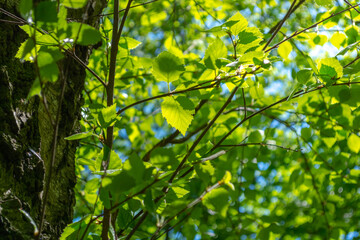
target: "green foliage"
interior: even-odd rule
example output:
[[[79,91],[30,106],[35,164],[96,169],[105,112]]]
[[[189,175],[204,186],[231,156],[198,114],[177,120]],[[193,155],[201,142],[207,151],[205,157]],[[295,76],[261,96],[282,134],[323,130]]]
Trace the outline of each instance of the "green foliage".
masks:
[[[161,109],[163,117],[167,119],[167,122],[178,130],[185,136],[186,131],[188,128],[193,118],[192,113],[194,112],[190,110],[186,110],[180,105],[181,104],[172,97],[166,97],[162,103],[161,105]]]
[[[225,58],[227,55],[227,50],[223,42],[218,38],[216,38],[214,42],[210,44],[205,53],[204,62],[207,68],[210,69],[216,70],[216,69],[221,67],[222,66],[217,66],[216,61],[217,60],[221,58]]]
[[[158,55],[156,59],[154,60],[153,67],[152,65],[153,70],[152,72],[155,78],[159,81],[165,81],[170,82],[175,81],[179,79],[180,75],[184,70],[181,60],[176,56],[169,52],[165,51]]]
[[[61,1],[64,6],[70,8],[74,8],[76,9],[84,7],[87,3],[89,1],[85,0],[65,0]]]
[[[62,0],[59,6],[54,0],[35,5],[21,0],[20,9],[22,16],[32,16],[37,23],[20,27],[30,36],[20,47],[15,57],[35,63],[39,73],[28,96],[41,95],[47,84],[58,83],[64,54],[73,56],[74,49],[87,46],[93,50],[87,62],[88,67],[80,132],[64,139],[80,141],[76,154],[76,172],[78,179],[76,190],[75,222],[67,226],[60,239],[101,239],[104,208],[110,209],[113,220],[108,232],[109,237],[146,239],[153,238],[167,239],[163,234],[167,233],[169,238],[236,239],[345,239],[348,233],[359,229],[360,104],[360,61],[357,56],[360,37],[356,23],[360,18],[357,12],[332,0],[298,1],[295,11],[282,23],[292,1],[155,1],[144,5],[133,3],[119,39],[117,57],[111,59],[114,4],[111,0],[101,18],[99,30],[70,17],[72,7],[83,12],[87,1]],[[106,99],[109,95],[110,68],[112,59],[116,59],[114,74],[114,95],[110,104]],[[108,146],[109,131],[114,134],[113,146]],[[120,10],[127,5],[120,1]]]

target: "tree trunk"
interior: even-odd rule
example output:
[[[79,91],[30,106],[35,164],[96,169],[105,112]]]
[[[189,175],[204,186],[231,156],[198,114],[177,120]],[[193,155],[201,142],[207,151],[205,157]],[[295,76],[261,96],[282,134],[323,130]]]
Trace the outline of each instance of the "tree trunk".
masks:
[[[54,129],[50,122],[48,113],[42,101],[37,97],[26,100],[30,88],[35,77],[34,64],[26,62],[22,63],[14,57],[20,45],[26,38],[26,34],[15,24],[0,22],[0,179],[0,233],[1,239],[34,239],[34,227],[30,221],[31,217],[39,227],[43,199],[43,193],[50,172]],[[65,76],[52,85],[47,84],[43,92],[46,98],[50,114],[54,120],[61,103],[61,110],[55,156],[50,182],[50,187],[47,199],[42,239],[58,239],[66,225],[72,221],[75,198],[73,189],[76,182],[74,157],[77,145],[77,141],[67,141],[63,138],[79,131],[80,108],[82,104],[82,93],[86,74],[84,69],[68,55],[59,64],[59,71]],[[89,1],[89,7],[81,10],[68,11],[71,17],[81,17],[84,9],[88,9],[89,21],[86,22],[94,26],[98,25],[99,19],[90,16],[100,14],[106,4],[105,0],[97,1]],[[18,1],[12,1],[0,0],[0,7],[19,16],[16,5]],[[77,56],[86,62],[91,51],[91,47],[76,47]],[[61,91],[62,79],[66,82],[63,101],[59,102]],[[14,20],[6,16],[0,13],[0,19]],[[30,217],[26,216],[25,211]]]

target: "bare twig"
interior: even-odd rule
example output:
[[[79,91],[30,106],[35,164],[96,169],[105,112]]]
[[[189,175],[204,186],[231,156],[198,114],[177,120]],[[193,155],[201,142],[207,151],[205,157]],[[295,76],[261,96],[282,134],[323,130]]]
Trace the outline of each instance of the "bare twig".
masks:
[[[358,60],[360,59],[360,55],[358,56],[353,60],[349,63],[344,66],[344,68],[346,68],[354,63]]]
[[[204,8],[195,0],[194,1],[196,4],[198,6],[210,16],[216,21],[219,23],[222,23],[208,11]]]
[[[288,100],[289,96],[287,96],[277,101],[265,107],[264,107],[256,112],[255,112],[246,118],[243,119],[225,135],[209,152],[209,153],[213,151],[215,149],[220,146],[223,141],[229,136],[230,136],[232,132],[233,132],[246,121],[259,114],[275,106]],[[294,99],[303,95],[311,92],[321,90],[319,89],[325,88],[325,85],[321,85],[313,89],[307,91],[301,90],[296,92],[292,97],[292,99]],[[348,83],[336,83],[330,86],[350,85],[353,84],[359,84],[360,82],[352,82]]]
[[[280,22],[270,38],[267,42],[263,48],[263,50],[265,50],[269,44],[270,44],[277,34],[281,28],[282,26],[285,22],[292,12],[292,8],[293,9],[295,4],[297,0],[294,0],[285,16],[284,17]]]
[[[210,84],[210,85],[202,87],[192,87],[187,89],[166,93],[156,96],[141,100],[131,104],[121,109],[117,112],[118,115],[130,108],[139,104],[153,100],[165,97],[177,94],[184,93],[197,90],[211,88],[215,86],[217,84],[215,83]]]
[[[290,13],[290,15],[298,9],[305,1],[306,0],[300,0],[297,4],[297,5],[293,7]],[[268,34],[272,34],[278,27],[281,24],[282,20],[281,20],[273,27],[272,27],[268,33]]]
[[[106,83],[102,80],[100,76],[99,76],[81,60],[75,53],[76,52],[73,52],[67,49],[62,49],[68,54],[75,60],[83,67],[91,73],[104,87],[106,87]]]
[[[351,3],[346,0],[344,0],[346,4],[350,5],[348,6],[353,6]],[[360,13],[360,11],[355,8],[354,9],[355,11],[359,13]]]
[[[171,221],[176,217],[183,213],[184,212],[189,209],[191,209],[196,205],[202,201],[206,194],[219,187],[223,184],[223,181],[220,181],[218,182],[212,186],[207,188],[206,189],[201,195],[201,196],[197,198],[190,203],[189,204],[174,215],[163,222],[163,224],[157,228],[156,232],[152,235],[151,240],[154,240],[158,234],[164,227],[168,225],[170,221]]]
[[[150,156],[152,151],[159,147],[163,147],[167,145],[168,144],[176,144],[181,143],[186,141],[190,138],[196,134],[207,125],[205,124],[200,127],[192,132],[188,133],[189,134],[185,137],[181,139],[175,139],[179,134],[180,133],[179,130],[177,130],[172,134],[162,140],[156,144],[146,153],[142,159],[144,161],[148,161],[150,160]],[[195,115],[198,111],[207,101],[208,100],[201,100],[199,104],[195,109]]]
[[[148,216],[148,212],[144,212],[140,219],[139,220],[131,231],[127,236],[125,239],[125,240],[129,240],[132,236],[137,230],[146,218]]]
[[[221,108],[214,117],[209,123],[198,138],[195,141],[192,145],[189,150],[172,175],[169,181],[169,183],[173,183],[172,182],[182,167],[195,149],[210,128],[215,122],[225,109],[231,101],[233,97],[237,91],[239,87],[237,87],[239,86],[235,87],[225,103],[223,105]],[[167,192],[169,188],[167,187],[166,187],[162,190],[166,193]]]
[[[181,224],[184,221],[190,216],[193,209],[192,209],[187,213],[186,214],[186,215],[175,224],[167,229],[167,230],[162,233],[158,236],[156,237],[157,239],[161,237],[163,235],[168,233],[177,226]]]
[[[160,0],[151,0],[153,1],[149,1],[144,3],[142,3],[129,7],[131,8],[135,8],[140,6],[144,6],[158,1]],[[114,11],[113,13],[109,13],[105,14],[94,15],[93,17],[102,17],[107,16],[114,15]],[[126,8],[122,9],[117,12],[120,13],[126,11]]]
[[[8,23],[9,24],[21,25],[25,25],[27,24],[22,22],[16,21],[6,20],[4,19],[0,19],[0,22]]]
[[[243,144],[226,145],[221,145],[218,147],[242,147],[254,145],[265,146],[269,146],[283,149],[288,151],[292,151],[297,152],[302,150],[300,149],[294,149],[286,147],[280,146],[280,145],[265,143],[245,143]]]
[[[360,5],[360,2],[359,4],[353,5],[353,6],[346,9],[338,12],[334,14],[332,14],[328,17],[322,20],[317,22],[309,27],[306,28],[300,31],[297,31],[290,36],[286,38],[278,43],[274,45],[265,51],[266,52],[268,52],[276,48],[284,42],[289,40],[290,39],[294,38],[294,37],[299,35],[304,32],[315,27],[320,24],[336,16],[354,8]]]
[[[244,118],[247,118],[247,109],[245,95],[244,88],[242,88],[242,94],[244,106]]]

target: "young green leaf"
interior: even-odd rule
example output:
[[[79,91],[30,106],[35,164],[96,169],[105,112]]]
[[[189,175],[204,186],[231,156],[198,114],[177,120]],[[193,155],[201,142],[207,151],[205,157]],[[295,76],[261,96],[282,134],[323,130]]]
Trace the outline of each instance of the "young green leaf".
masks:
[[[169,52],[165,51],[161,53],[155,58],[155,59],[153,63],[153,68],[152,72],[155,78],[159,81],[163,81],[170,82],[178,80],[181,74],[184,70],[184,67],[181,60],[176,56]]]
[[[319,74],[315,64],[311,57],[307,55],[305,55],[306,60],[310,66],[313,71],[317,74]]]
[[[346,35],[342,33],[338,32],[337,32],[333,34],[330,40],[331,43],[338,49],[340,48],[342,44],[346,39]]]
[[[293,47],[292,46],[290,42],[286,41],[287,42],[283,42],[278,48],[278,53],[282,58],[287,59],[288,59],[288,57],[291,52]]]
[[[17,53],[16,53],[15,57],[21,59],[28,61],[33,61],[35,57],[36,52],[35,50],[35,46],[34,42],[32,38],[29,38],[21,44],[19,48]],[[37,48],[39,48],[38,46]]]
[[[349,45],[340,51],[336,56],[341,55],[345,55],[348,51],[352,51],[359,45],[360,41],[358,41],[354,43]]]
[[[227,214],[227,210],[229,206],[229,194],[227,190],[223,188],[217,188],[206,194],[203,200],[203,202],[204,206],[210,209],[219,213],[221,217],[225,218]]]
[[[184,136],[190,124],[193,119],[192,115],[194,111],[186,110],[176,101],[175,101],[173,97],[166,97],[162,103],[161,106],[162,113],[163,117],[167,119],[167,122],[178,130],[179,130]]]
[[[297,71],[296,77],[297,81],[302,84],[306,84],[311,77],[313,72],[311,69],[303,69],[298,72]]]
[[[101,127],[106,128],[115,124],[115,122],[121,118],[121,116],[117,115],[116,104],[112,104],[114,105],[101,109],[101,110],[99,114],[98,120],[100,124]]]
[[[343,73],[343,68],[338,60],[334,58],[325,58],[320,61],[318,65],[319,75],[319,76],[325,83],[330,84],[336,80],[338,78],[342,77]]]
[[[316,4],[321,5],[319,6],[324,6],[328,7],[332,6],[333,2],[333,0],[315,0]]]
[[[352,134],[351,134],[347,141],[348,146],[350,150],[356,153],[358,153],[360,150],[360,137],[356,136],[358,135]]]
[[[37,95],[40,96],[41,90],[41,86],[40,81],[38,77],[36,77],[30,89],[28,94],[27,99],[29,99],[33,96]]]
[[[72,8],[76,9],[84,7],[88,1],[89,0],[63,0],[62,3],[65,7]]]
[[[217,37],[211,45],[210,43],[210,45],[205,52],[204,62],[207,68],[215,70],[217,69],[216,62],[217,59],[221,58],[225,58],[227,55],[227,49],[224,43],[218,38]]]
[[[132,38],[128,37],[121,37],[119,41],[120,48],[121,47],[127,49],[134,49],[140,45],[142,43]]]
[[[77,22],[69,22],[67,26],[67,31],[63,33],[60,37],[60,39],[72,39],[75,43],[75,40],[77,44],[86,46],[95,44],[101,41],[101,35],[99,31],[89,25]]]
[[[226,24],[222,25],[228,27],[231,33],[236,36],[237,35],[248,26],[248,23],[246,19],[238,12],[224,23]]]
[[[260,131],[256,130],[252,132],[251,132],[248,138],[248,142],[253,143],[257,143],[262,142],[263,138],[262,133],[261,135]]]
[[[21,0],[19,10],[20,10],[20,14],[25,17],[26,17],[28,13],[32,10],[33,6],[33,1],[29,0]]]
[[[91,132],[82,132],[84,133],[79,133],[71,135],[71,136],[63,138],[66,140],[77,140],[86,138],[90,136],[95,135]]]
[[[200,164],[196,164],[194,167],[197,174],[202,180],[203,182],[208,183],[212,180],[211,179],[215,172],[215,168],[213,167],[209,161],[207,161],[205,162]]]

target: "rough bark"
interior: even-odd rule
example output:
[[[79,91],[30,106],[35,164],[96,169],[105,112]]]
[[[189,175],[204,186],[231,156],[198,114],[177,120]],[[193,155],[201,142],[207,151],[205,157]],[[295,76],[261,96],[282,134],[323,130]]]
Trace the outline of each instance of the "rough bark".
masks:
[[[27,101],[26,98],[35,76],[33,64],[26,62],[22,63],[14,57],[20,45],[26,38],[25,33],[16,25],[0,22],[0,29],[0,166],[0,239],[34,239],[34,228],[27,217],[19,211],[19,207],[27,212],[38,225],[41,217],[42,194],[51,165],[51,153],[53,146],[53,134],[54,130],[44,106],[37,96]],[[49,193],[47,199],[43,234],[42,239],[58,239],[66,225],[72,221],[73,209],[75,198],[73,189],[76,182],[74,157],[77,145],[77,141],[65,141],[64,137],[71,135],[79,130],[80,108],[82,104],[82,93],[86,74],[84,69],[68,55],[59,64],[59,70],[63,73],[66,84],[64,99],[60,104],[61,80],[53,84],[47,84],[44,90],[50,113],[54,119],[61,103],[61,111],[56,156],[51,176]],[[89,1],[87,9],[90,16],[99,14],[105,6],[106,0]],[[0,7],[18,15],[16,5],[18,1],[12,1],[0,0]],[[76,53],[85,63],[91,51],[91,47],[76,47]],[[84,10],[70,11],[72,17],[81,17]],[[88,23],[94,26],[98,25],[99,18],[89,18]],[[0,19],[10,19],[0,13]]]

